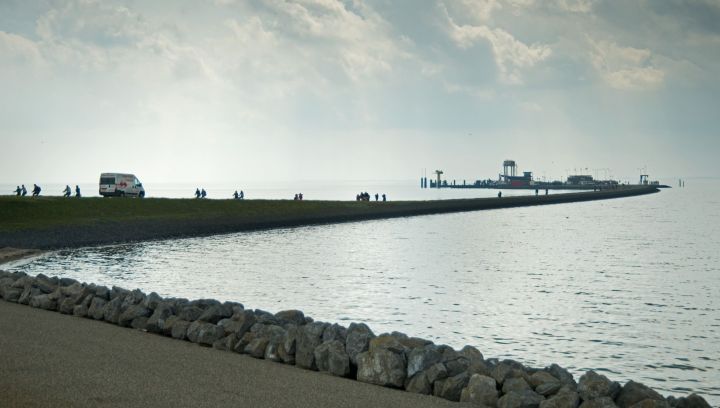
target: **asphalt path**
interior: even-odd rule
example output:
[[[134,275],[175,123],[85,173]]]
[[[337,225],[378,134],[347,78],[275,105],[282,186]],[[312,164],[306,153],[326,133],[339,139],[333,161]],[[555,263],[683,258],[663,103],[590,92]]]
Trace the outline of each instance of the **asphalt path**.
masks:
[[[436,398],[375,386],[278,363],[254,359],[248,356],[203,347],[190,343],[96,321],[33,308],[0,300],[0,407],[317,407],[390,407],[394,408],[461,407],[466,405]]]

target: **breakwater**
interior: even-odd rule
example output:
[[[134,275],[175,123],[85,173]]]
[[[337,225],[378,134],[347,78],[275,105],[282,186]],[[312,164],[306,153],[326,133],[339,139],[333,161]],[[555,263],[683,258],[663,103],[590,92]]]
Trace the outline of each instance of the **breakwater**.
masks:
[[[421,201],[369,202],[265,200],[119,199],[94,198],[75,200],[58,198],[18,199],[14,197],[0,197],[0,247],[51,249],[185,237],[207,236],[217,234],[266,229],[393,218],[423,215],[568,203],[628,197],[654,193],[660,191],[653,187],[624,187],[615,189],[592,192],[492,198]]]
[[[638,382],[630,381],[623,385],[593,371],[588,371],[576,381],[568,371],[554,363],[541,369],[528,367],[517,361],[486,358],[476,347],[466,346],[460,350],[396,332],[375,335],[369,327],[361,323],[353,323],[347,327],[315,321],[298,310],[287,310],[276,313],[247,309],[243,304],[209,299],[192,300],[161,297],[157,294],[77,282],[73,279],[0,272],[0,296],[6,301],[28,305],[32,307],[93,319],[188,341],[205,346],[297,366],[359,381],[489,407],[635,407],[710,407],[703,398],[695,394],[685,397],[665,397]]]

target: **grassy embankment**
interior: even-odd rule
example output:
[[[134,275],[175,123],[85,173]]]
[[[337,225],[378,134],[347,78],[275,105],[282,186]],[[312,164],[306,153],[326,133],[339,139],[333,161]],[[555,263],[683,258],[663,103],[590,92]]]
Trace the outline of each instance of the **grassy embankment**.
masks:
[[[0,247],[9,246],[41,249],[93,245],[115,242],[134,241],[186,236],[198,236],[258,229],[387,218],[418,215],[595,200],[631,196],[658,192],[655,188],[632,187],[615,190],[534,196],[426,201],[371,202],[339,201],[243,200],[149,199],[113,198],[96,198],[26,197],[22,198],[10,196],[0,197]]]

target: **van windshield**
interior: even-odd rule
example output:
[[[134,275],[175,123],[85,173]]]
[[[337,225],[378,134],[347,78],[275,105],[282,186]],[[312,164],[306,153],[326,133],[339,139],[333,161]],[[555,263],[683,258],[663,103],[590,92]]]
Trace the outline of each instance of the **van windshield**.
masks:
[[[100,182],[100,184],[106,185],[115,184],[115,178],[113,177],[101,177]]]

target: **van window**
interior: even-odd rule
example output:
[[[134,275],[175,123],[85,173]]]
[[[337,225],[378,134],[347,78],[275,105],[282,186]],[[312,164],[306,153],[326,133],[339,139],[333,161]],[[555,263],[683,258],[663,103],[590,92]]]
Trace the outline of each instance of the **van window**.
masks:
[[[100,184],[106,185],[110,185],[115,184],[115,178],[113,177],[101,177],[100,182]]]

